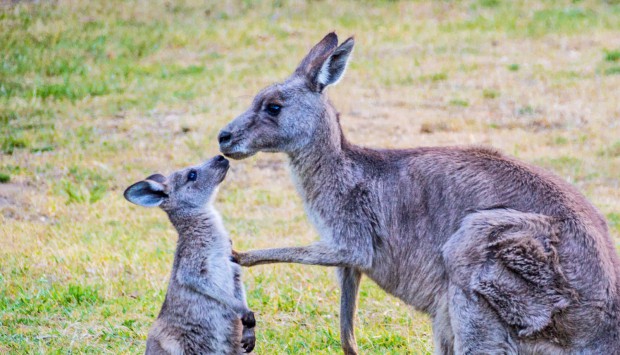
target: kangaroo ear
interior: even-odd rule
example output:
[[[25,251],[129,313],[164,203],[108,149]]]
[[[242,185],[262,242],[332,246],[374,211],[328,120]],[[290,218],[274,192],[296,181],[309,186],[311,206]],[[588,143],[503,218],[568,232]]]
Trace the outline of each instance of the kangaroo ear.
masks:
[[[316,77],[323,64],[338,46],[338,37],[333,31],[325,36],[322,40],[313,47],[296,69],[295,74],[299,75],[307,79],[312,84],[316,84]]]
[[[169,195],[165,192],[165,186],[163,183],[150,178],[155,177],[160,180],[161,175],[157,174],[148,179],[136,183],[127,188],[124,193],[124,197],[129,201],[135,204],[146,207],[155,207],[160,205]]]
[[[348,62],[354,46],[354,41],[353,37],[350,37],[337,48],[333,52],[323,63],[316,78],[317,88],[318,86],[320,92],[329,85],[335,85],[342,77],[347,67]]]

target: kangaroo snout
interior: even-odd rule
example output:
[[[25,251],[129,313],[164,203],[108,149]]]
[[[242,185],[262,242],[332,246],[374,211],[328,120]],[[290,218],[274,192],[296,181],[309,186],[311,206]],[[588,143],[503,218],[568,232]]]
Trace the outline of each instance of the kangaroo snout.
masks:
[[[220,145],[224,145],[231,142],[232,138],[232,133],[228,131],[224,130],[223,130],[219,133],[218,137],[218,141]]]
[[[233,139],[233,133],[225,128],[219,133],[218,137],[219,147],[221,152],[227,157],[235,159],[242,159],[252,154],[247,154],[241,151],[243,148],[240,149],[239,140],[238,134],[236,139]]]

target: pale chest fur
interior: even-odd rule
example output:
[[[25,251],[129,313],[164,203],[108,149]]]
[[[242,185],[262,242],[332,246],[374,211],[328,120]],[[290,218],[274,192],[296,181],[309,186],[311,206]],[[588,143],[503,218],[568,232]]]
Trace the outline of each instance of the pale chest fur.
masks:
[[[324,217],[325,211],[316,203],[311,203],[308,199],[305,191],[301,182],[301,178],[296,170],[291,168],[291,176],[295,187],[299,194],[302,198],[305,211],[310,221],[317,231],[322,241],[329,243],[333,241],[333,227],[329,225],[328,220]]]
[[[209,235],[210,243],[202,248],[204,250],[196,251],[205,256],[204,261],[207,272],[204,277],[210,278],[224,289],[232,293],[234,289],[234,276],[235,272],[234,267],[235,264],[231,263],[230,258],[232,254],[232,248],[230,239],[223,225],[221,217],[217,210],[210,208],[209,212],[213,225]]]

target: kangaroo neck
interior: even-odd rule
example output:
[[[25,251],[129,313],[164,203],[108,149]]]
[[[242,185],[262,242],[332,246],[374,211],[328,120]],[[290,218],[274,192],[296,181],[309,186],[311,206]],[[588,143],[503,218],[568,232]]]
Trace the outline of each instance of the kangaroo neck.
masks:
[[[331,105],[328,105],[320,126],[313,135],[313,139],[300,150],[288,153],[291,171],[298,190],[306,202],[312,204],[321,196],[327,194],[337,194],[347,189],[350,184],[351,170],[353,165],[348,156],[348,145],[343,135],[338,121],[337,114]]]

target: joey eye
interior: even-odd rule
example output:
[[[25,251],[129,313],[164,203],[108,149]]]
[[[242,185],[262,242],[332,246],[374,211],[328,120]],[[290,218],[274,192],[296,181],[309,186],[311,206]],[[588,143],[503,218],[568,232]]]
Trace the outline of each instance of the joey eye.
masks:
[[[196,181],[198,176],[198,174],[196,170],[191,170],[188,174],[187,178],[189,182],[190,181]]]
[[[275,104],[271,103],[273,104],[268,104],[265,109],[266,112],[270,115],[275,117],[276,116],[280,113],[282,106],[277,104]]]

